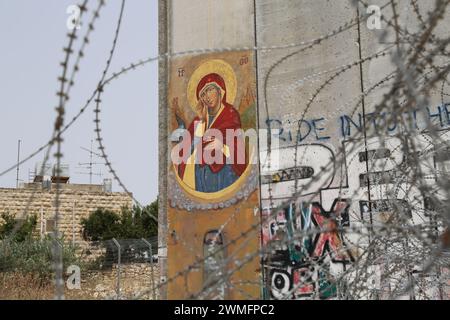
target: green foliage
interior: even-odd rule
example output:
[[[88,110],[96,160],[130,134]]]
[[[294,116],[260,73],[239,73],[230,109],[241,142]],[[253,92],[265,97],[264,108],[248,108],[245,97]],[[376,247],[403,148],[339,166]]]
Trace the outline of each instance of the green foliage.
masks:
[[[85,238],[88,238],[92,241],[106,240],[114,238],[120,231],[120,227],[119,224],[120,220],[120,216],[116,213],[112,211],[100,209],[96,209],[87,219],[85,218],[82,219],[81,223],[83,227],[84,233]]]
[[[53,243],[52,239],[48,238],[41,240],[33,238],[33,233],[36,227],[37,219],[37,215],[28,215],[25,219],[17,220],[15,216],[8,213],[2,213],[0,216],[0,272],[9,272],[32,273],[37,275],[41,279],[48,279],[53,275],[52,262],[52,247]],[[75,253],[75,248],[63,244],[63,239],[57,241],[59,241],[63,250],[63,261],[64,265],[76,264],[78,262]]]
[[[158,229],[157,223],[152,217],[153,215],[157,220],[158,208],[157,200],[151,204],[143,208],[142,209],[136,206],[131,210],[124,207],[119,214],[110,210],[98,209],[91,214],[88,218],[82,219],[81,225],[82,224],[85,238],[92,241],[102,241],[109,240],[113,238],[122,239],[132,239],[149,238],[157,235]]]
[[[23,241],[19,242],[11,239],[0,241],[0,272],[8,271],[9,272],[32,273],[38,275],[41,280],[48,279],[53,276],[53,262],[52,249],[54,244],[53,240],[47,237],[46,239],[40,240],[29,237]],[[73,264],[80,265],[80,262],[76,255],[76,248],[70,245],[65,244],[62,240],[57,241],[61,244],[63,257],[63,265],[68,266]]]
[[[5,212],[0,215],[0,241],[9,238],[16,242],[22,242],[31,239],[32,235],[37,223],[37,219],[36,215],[29,215],[24,219],[20,220],[16,220],[14,215]]]
[[[142,209],[138,207],[134,207],[132,212],[134,217],[132,221],[127,221],[129,226],[130,223],[138,228],[135,233],[140,236],[132,237],[123,237],[126,238],[149,238],[155,236],[157,236],[158,232],[158,225],[157,221],[158,215],[158,203],[156,199],[153,203],[143,208]]]

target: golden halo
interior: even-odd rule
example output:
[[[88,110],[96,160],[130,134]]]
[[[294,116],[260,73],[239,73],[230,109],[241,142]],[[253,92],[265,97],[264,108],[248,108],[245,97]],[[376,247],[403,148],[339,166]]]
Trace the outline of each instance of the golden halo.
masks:
[[[233,104],[236,97],[237,91],[237,81],[235,73],[233,69],[229,64],[222,60],[216,59],[212,59],[205,62],[198,67],[193,73],[189,81],[187,88],[187,95],[188,101],[191,107],[194,111],[198,102],[196,94],[197,87],[202,78],[209,74],[214,73],[220,75],[223,79],[225,83],[227,96],[227,103]]]

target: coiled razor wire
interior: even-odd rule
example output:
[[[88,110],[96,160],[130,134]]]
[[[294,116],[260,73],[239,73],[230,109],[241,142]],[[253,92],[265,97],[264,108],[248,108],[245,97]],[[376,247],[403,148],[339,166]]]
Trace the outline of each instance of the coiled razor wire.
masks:
[[[338,289],[337,297],[343,299],[372,298],[397,298],[410,293],[415,286],[420,288],[420,297],[427,300],[427,287],[445,287],[445,277],[436,279],[425,285],[419,284],[413,274],[429,275],[434,270],[449,266],[448,245],[440,235],[448,231],[450,217],[446,205],[449,187],[448,172],[434,170],[434,176],[421,173],[421,164],[425,159],[449,148],[447,138],[426,118],[427,130],[421,135],[428,145],[417,145],[416,139],[408,134],[379,134],[380,147],[386,146],[386,139],[396,138],[401,142],[392,151],[403,151],[407,160],[398,164],[392,159],[384,162],[381,172],[388,172],[387,165],[393,165],[400,173],[392,187],[385,190],[388,199],[407,198],[415,189],[424,198],[429,197],[435,204],[433,210],[421,208],[417,201],[408,203],[408,210],[421,213],[422,224],[411,224],[401,207],[394,208],[392,215],[397,220],[375,225],[361,220],[353,226],[339,225],[333,228],[314,227],[307,230],[296,230],[295,235],[276,242],[272,240],[254,252],[248,252],[242,261],[235,258],[250,240],[260,236],[261,227],[276,217],[278,211],[303,198],[303,191],[317,182],[318,176],[300,186],[298,170],[295,170],[295,191],[286,199],[277,199],[273,194],[269,178],[268,198],[270,206],[269,214],[216,251],[213,242],[210,253],[183,268],[157,287],[161,288],[180,278],[185,279],[185,288],[191,299],[210,297],[212,293],[228,288],[237,291],[246,298],[253,297],[243,289],[242,284],[260,286],[261,283],[241,282],[231,279],[234,274],[256,258],[270,258],[273,251],[281,245],[286,247],[312,237],[331,232],[337,232],[345,243],[344,250],[360,252],[340,275],[331,274],[325,260],[314,261],[310,256],[311,268],[334,280]],[[424,113],[431,93],[440,83],[440,94],[442,106],[449,95],[445,90],[450,69],[450,58],[447,49],[450,38],[439,39],[433,32],[442,21],[450,1],[436,0],[434,10],[425,15],[420,9],[418,0],[409,0],[421,30],[413,33],[400,25],[398,10],[399,1],[389,0],[381,7],[384,11],[390,7],[394,16],[390,19],[380,16],[389,28],[378,36],[381,43],[391,30],[395,36],[395,43],[376,53],[341,66],[318,72],[297,80],[288,87],[283,95],[283,105],[298,103],[296,99],[285,100],[307,83],[320,83],[302,111],[297,132],[300,133],[300,124],[320,96],[347,72],[380,58],[391,57],[395,70],[367,89],[363,89],[360,95],[344,106],[355,103],[351,116],[364,104],[364,100],[382,87],[391,89],[375,107],[375,114],[392,114],[380,131],[394,125],[408,127],[401,115],[415,108]],[[95,101],[94,118],[97,141],[106,166],[124,191],[133,196],[111,164],[101,132],[101,99],[107,85],[129,72],[155,61],[197,54],[253,50],[257,53],[292,48],[300,48],[275,62],[268,70],[264,78],[263,100],[259,106],[264,106],[268,120],[273,107],[268,104],[269,82],[274,71],[287,61],[308,50],[319,47],[324,43],[360,25],[370,14],[360,14],[359,5],[367,9],[369,4],[363,1],[352,1],[358,12],[357,18],[349,21],[328,34],[312,40],[278,46],[207,49],[192,50],[176,53],[167,53],[133,63],[107,77],[116,46],[124,13],[125,0],[121,2],[120,14],[116,26],[112,47],[100,80],[85,104],[70,122],[65,124],[65,110],[85,48],[89,42],[89,36],[100,16],[100,9],[106,5],[106,1],[99,0],[72,69],[72,73],[68,77],[69,61],[74,52],[73,46],[77,38],[75,29],[68,35],[69,43],[64,49],[65,55],[58,93],[59,100],[53,135],[49,141],[21,161],[20,166],[46,150],[42,173],[52,148],[56,143],[57,172],[62,158],[62,136],[81,116],[91,104]],[[341,168],[340,184],[338,190],[338,199],[358,199],[358,189],[351,194],[345,191],[343,172],[358,157],[358,143],[351,146],[342,146],[331,161],[321,168],[321,176],[336,171],[337,166]],[[217,277],[208,280],[198,292],[188,292],[187,278],[193,270],[211,263],[211,258],[227,248],[227,257],[220,266],[215,266],[217,270],[226,270],[217,273]],[[370,195],[371,185],[369,174],[380,171],[375,164],[375,154],[369,155],[366,115],[363,128],[353,136],[354,141],[365,141],[367,188],[369,192],[369,212],[372,212]],[[60,300],[64,297],[60,246],[55,246],[54,258],[55,268],[55,297]],[[382,266],[381,281],[390,283],[387,293],[377,289],[368,295],[367,283],[371,279],[374,266]],[[298,289],[310,284],[310,280],[302,281],[285,291],[272,288],[266,276],[264,285],[277,299],[291,299]],[[59,183],[56,188],[55,207],[55,221],[58,228],[60,197]],[[296,138],[294,160],[296,166],[303,161],[306,153],[299,155],[299,142]],[[34,190],[22,215],[26,216],[35,194]],[[268,167],[270,171],[271,139],[268,135]],[[192,249],[187,239],[178,239],[186,249]],[[16,164],[0,172],[0,177],[15,169]],[[87,0],[80,5],[82,16],[87,10]],[[317,289],[310,298],[318,298],[323,292]],[[320,195],[320,189],[306,198],[311,199]],[[434,188],[428,182],[429,178],[436,181]],[[239,209],[228,220],[239,214]],[[219,228],[224,231],[227,222]],[[143,207],[137,200],[133,199],[138,206]],[[322,81],[323,76],[332,75]],[[248,207],[244,204],[240,210]],[[142,297],[151,292],[144,292]]]

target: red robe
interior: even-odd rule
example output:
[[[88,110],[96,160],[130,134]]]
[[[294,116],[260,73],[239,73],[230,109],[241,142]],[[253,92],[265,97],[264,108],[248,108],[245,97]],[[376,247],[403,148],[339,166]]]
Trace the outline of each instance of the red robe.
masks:
[[[237,176],[241,176],[247,167],[247,158],[245,152],[245,141],[243,135],[234,138],[233,148],[227,140],[226,131],[228,129],[232,129],[236,130],[241,129],[240,115],[230,104],[223,102],[224,107],[222,111],[215,120],[209,129],[218,129],[222,134],[223,140],[223,144],[228,146],[230,149],[230,156],[229,163],[232,159],[231,167]],[[219,173],[227,163],[227,159],[224,154],[222,163],[206,164],[203,157],[204,151],[206,144],[200,142],[196,147],[197,149],[197,158],[199,159],[196,163],[200,164],[201,166],[208,165],[213,173]],[[188,150],[194,138],[194,125],[200,122],[200,117],[195,117],[188,129],[190,135],[190,139],[184,139],[182,143],[186,144]],[[178,169],[179,175],[183,179],[187,161],[191,154],[183,155],[183,147],[180,152],[180,156],[183,160]],[[238,164],[238,158],[245,160],[244,163]],[[199,157],[200,153],[202,156],[201,160]],[[241,152],[240,158],[238,152]]]

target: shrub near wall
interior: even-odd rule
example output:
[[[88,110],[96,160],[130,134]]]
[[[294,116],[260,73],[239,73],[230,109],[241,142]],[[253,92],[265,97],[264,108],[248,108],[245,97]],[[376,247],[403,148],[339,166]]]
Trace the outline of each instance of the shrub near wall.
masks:
[[[42,240],[33,237],[33,233],[36,227],[37,219],[35,215],[31,215],[24,219],[19,221],[12,215],[8,213],[2,213],[0,221],[0,273],[14,273],[29,274],[42,280],[50,279],[53,273],[53,269],[52,250],[54,243],[52,239],[48,237]],[[76,264],[79,262],[75,254],[75,248],[70,245],[64,245],[63,238],[57,241],[61,245],[63,253],[63,261],[64,265]]]
[[[52,251],[54,243],[52,239],[48,238],[41,240],[30,238],[21,242],[9,240],[3,240],[0,245],[0,272],[11,272],[27,274],[32,274],[42,280],[50,279],[53,274],[53,256]],[[79,261],[75,253],[76,249],[70,245],[62,245],[63,255],[63,265],[68,266],[74,264],[79,265]]]

